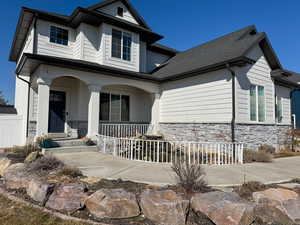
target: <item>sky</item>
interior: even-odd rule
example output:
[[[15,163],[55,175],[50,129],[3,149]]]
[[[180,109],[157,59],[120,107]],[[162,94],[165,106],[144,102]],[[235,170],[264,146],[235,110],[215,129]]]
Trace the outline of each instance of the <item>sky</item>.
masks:
[[[130,0],[132,4],[142,16],[153,31],[164,36],[160,43],[182,51],[249,25],[255,25],[259,31],[266,32],[284,68],[296,72],[300,72],[300,2],[299,0],[287,0],[283,1],[275,0],[254,0],[250,1],[240,0]],[[15,63],[8,61],[9,53],[20,11],[22,6],[68,15],[70,15],[77,6],[86,7],[102,1],[100,0],[3,0],[0,18],[1,31],[0,40],[0,89],[10,104],[14,104],[15,78]]]

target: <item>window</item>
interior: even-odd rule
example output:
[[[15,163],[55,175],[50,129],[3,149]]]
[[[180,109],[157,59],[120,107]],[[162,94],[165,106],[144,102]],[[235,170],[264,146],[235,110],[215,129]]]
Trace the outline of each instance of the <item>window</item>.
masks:
[[[132,39],[131,34],[113,29],[112,32],[112,57],[119,58],[127,61],[131,61],[131,51]]]
[[[117,9],[117,15],[123,17],[124,12],[123,8],[119,7]]]
[[[250,120],[253,121],[264,122],[265,120],[265,100],[264,87],[262,86],[251,85],[250,90]]]
[[[100,96],[100,120],[103,121],[110,121],[114,122],[125,121],[129,121],[129,113],[130,101],[130,97],[125,95],[119,95],[107,93],[101,93]]]
[[[281,123],[282,122],[283,114],[282,102],[282,98],[277,96],[275,96],[275,108],[276,112],[275,110],[276,121],[279,123]]]
[[[63,45],[68,45],[68,30],[53,26],[51,26],[50,29],[50,42]]]

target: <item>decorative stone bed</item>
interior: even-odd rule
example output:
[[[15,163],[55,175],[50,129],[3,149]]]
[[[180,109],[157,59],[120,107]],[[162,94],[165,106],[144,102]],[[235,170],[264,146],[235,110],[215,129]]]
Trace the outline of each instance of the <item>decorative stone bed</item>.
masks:
[[[186,194],[181,189],[174,186],[160,187],[120,180],[109,180],[87,177],[78,177],[58,176],[54,171],[43,177],[28,173],[25,163],[13,163],[7,158],[1,158],[0,163],[1,188],[5,190],[12,195],[45,208],[79,218],[92,220],[105,224],[125,225],[129,224],[138,225],[195,225],[199,224],[212,225],[249,225],[280,224],[285,225],[300,224],[300,183],[293,183],[265,186],[259,191],[252,193],[251,188],[247,198],[241,194],[239,188],[234,188],[233,191],[227,192],[212,189],[208,192],[202,193],[192,193]]]

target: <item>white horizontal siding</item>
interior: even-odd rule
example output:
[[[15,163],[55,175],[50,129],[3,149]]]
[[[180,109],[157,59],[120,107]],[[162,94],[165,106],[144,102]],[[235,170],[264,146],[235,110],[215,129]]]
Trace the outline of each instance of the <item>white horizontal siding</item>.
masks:
[[[17,64],[18,64],[24,53],[33,53],[33,47],[34,37],[34,33],[33,24],[32,24],[29,29],[29,31],[26,38],[25,43],[18,59]]]
[[[73,50],[73,54],[75,59],[82,59],[81,44],[82,38],[82,34],[80,30],[80,27],[78,27],[76,31],[75,40]]]
[[[38,40],[38,54],[68,58],[74,58],[73,53],[73,49],[75,41],[75,32],[73,29],[63,26],[55,24],[45,21],[41,20],[38,20],[37,24]],[[66,29],[69,31],[69,37],[68,46],[52,43],[50,41],[50,26],[53,25],[61,28]]]
[[[146,58],[147,64],[146,66],[147,72],[151,72],[152,71],[157,67],[166,62],[170,57],[162,54],[147,50]]]
[[[85,24],[81,24],[80,28],[83,35],[82,38],[83,38],[82,42],[83,46],[83,60],[89,61],[92,62],[97,62],[97,57],[99,46],[99,35],[98,30],[100,30],[96,27]]]
[[[236,86],[237,98],[236,96],[237,113],[236,117],[238,123],[253,123],[253,121],[250,121],[250,85],[259,85],[264,87],[265,93],[265,105],[266,119],[265,123],[274,123],[275,119],[274,104],[274,84],[272,80],[270,75],[271,69],[266,60],[262,51],[258,45],[249,52],[248,57],[256,61],[255,65],[251,65],[242,68],[237,71],[237,82]]]
[[[282,124],[291,124],[291,104],[290,95],[291,89],[285,87],[279,86],[276,85],[276,94],[277,96],[283,98],[281,99],[282,103],[282,116],[283,116],[282,120]]]
[[[208,122],[230,122],[232,116],[231,103],[232,96],[231,91],[231,75],[225,70],[221,70],[189,78],[187,78],[182,80],[170,82],[162,85],[162,93],[160,101],[160,122],[165,123],[178,123],[183,122],[187,123]]]
[[[119,18],[135,24],[139,24],[138,23],[129,11],[124,4],[119,1],[117,2],[116,2],[107,6],[97,9],[101,12],[103,12],[105,13]],[[117,13],[117,8],[119,7],[123,8],[123,17],[118,16]]]
[[[105,24],[103,24],[103,33],[102,37],[103,51],[103,56],[102,54],[103,59],[101,60],[103,65],[111,66],[114,67],[127,70],[136,71],[138,72],[140,68],[139,60],[140,54],[139,35],[135,33],[130,32],[126,30],[124,30]],[[131,58],[131,61],[127,61],[120,59],[111,57],[111,48],[112,30],[113,28],[130,33],[132,36]]]

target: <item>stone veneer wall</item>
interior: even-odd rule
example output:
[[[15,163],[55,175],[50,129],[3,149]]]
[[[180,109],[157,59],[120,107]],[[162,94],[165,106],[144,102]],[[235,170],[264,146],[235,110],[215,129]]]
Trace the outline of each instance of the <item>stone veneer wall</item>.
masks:
[[[231,142],[231,125],[228,123],[162,123],[159,126],[159,130],[166,140],[188,141],[205,142]],[[252,149],[257,149],[260,145],[265,144],[271,145],[278,148],[284,144],[286,140],[286,133],[291,127],[287,125],[278,125],[280,126],[272,125],[246,124],[236,124],[235,129],[235,138],[237,142],[241,142],[245,143],[247,148]]]

